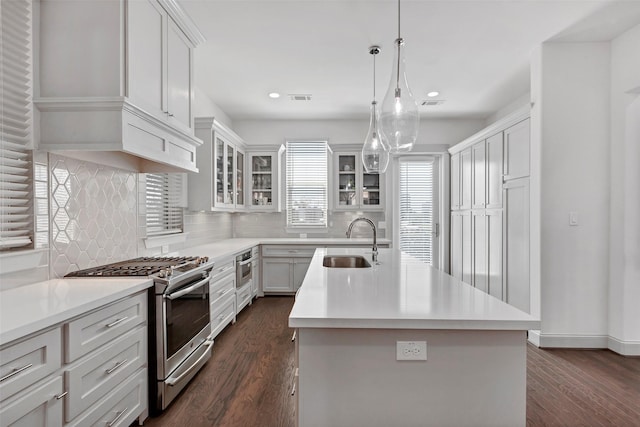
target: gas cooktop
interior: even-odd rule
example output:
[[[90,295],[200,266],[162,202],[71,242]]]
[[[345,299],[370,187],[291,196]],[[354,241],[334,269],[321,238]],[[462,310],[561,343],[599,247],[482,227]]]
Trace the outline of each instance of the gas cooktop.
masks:
[[[140,276],[149,276],[158,274],[172,268],[180,267],[182,270],[186,271],[208,261],[208,257],[183,256],[185,257],[143,257],[90,268],[69,273],[63,277],[117,277]]]

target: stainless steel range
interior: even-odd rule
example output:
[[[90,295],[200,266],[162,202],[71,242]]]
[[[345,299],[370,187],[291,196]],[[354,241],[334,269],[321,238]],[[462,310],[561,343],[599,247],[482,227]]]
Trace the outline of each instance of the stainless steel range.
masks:
[[[206,257],[144,257],[73,272],[64,277],[108,277],[151,276],[154,282],[153,292],[149,292],[149,338],[150,408],[152,414],[156,414],[166,408],[170,403],[211,356],[213,341],[211,337],[209,283],[214,263]]]

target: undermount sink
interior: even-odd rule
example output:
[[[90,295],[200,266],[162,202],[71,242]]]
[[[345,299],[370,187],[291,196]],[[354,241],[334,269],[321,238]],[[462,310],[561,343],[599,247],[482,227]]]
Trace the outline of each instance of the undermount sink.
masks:
[[[328,255],[323,257],[323,266],[331,268],[366,268],[371,267],[370,263],[362,256],[332,256]]]

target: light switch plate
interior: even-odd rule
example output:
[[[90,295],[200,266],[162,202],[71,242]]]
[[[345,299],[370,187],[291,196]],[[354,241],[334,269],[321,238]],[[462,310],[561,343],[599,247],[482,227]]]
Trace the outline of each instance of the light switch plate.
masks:
[[[569,225],[572,226],[577,226],[578,224],[578,213],[574,211],[570,212],[569,213]]]

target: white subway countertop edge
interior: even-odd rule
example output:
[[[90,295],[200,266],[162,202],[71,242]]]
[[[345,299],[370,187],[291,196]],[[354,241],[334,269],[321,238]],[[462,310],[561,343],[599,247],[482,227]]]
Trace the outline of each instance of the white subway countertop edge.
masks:
[[[67,279],[55,279],[14,288],[0,292],[0,346],[63,322],[120,299],[147,289],[152,286],[152,280],[148,278],[92,278],[88,279],[80,278],[71,278]]]
[[[324,255],[361,255],[371,261],[370,250],[354,248],[330,248],[316,250],[289,317],[289,326],[299,328],[360,328],[393,329],[526,330],[540,328],[540,321],[532,316],[395,249],[379,249],[380,264],[367,268],[329,268],[321,266]]]

